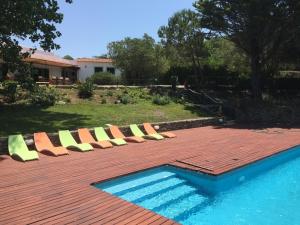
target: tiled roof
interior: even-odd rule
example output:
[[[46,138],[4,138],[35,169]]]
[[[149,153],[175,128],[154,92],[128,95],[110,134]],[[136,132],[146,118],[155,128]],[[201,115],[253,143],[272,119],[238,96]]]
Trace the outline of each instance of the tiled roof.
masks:
[[[77,62],[81,63],[79,62],[85,62],[100,63],[112,63],[113,61],[112,59],[108,58],[79,58],[78,57]]]
[[[60,57],[53,54],[54,53],[47,52],[40,50],[36,50],[30,57],[25,59],[25,61],[30,62],[34,62],[43,64],[44,63],[48,65],[53,65],[53,64],[57,65],[66,66],[71,66],[78,67],[78,65],[77,61],[64,59]],[[23,51],[29,51],[29,49],[27,48],[23,48]]]
[[[28,62],[40,64],[57,66],[66,67],[79,67],[79,63],[112,63],[113,61],[112,59],[108,58],[79,58],[75,60],[70,60],[64,59],[50,52],[46,52],[42,50],[35,50],[34,54],[30,54],[32,55],[24,60]],[[27,52],[31,50],[30,49],[25,47],[23,47],[23,52]]]

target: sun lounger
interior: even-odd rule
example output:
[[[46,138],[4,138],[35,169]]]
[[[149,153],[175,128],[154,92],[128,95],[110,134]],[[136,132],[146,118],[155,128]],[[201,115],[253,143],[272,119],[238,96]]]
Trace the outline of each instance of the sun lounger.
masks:
[[[41,132],[37,133],[34,133],[34,140],[37,151],[46,154],[50,154],[54,156],[58,156],[65,155],[69,154],[68,150],[64,147],[55,147],[50,140],[48,136],[45,132]]]
[[[103,127],[96,127],[98,128],[94,128],[95,134],[98,141],[108,141],[115,145],[119,146],[124,145],[125,145],[128,143],[122,139],[118,138],[116,139],[112,139],[108,136]]]
[[[157,133],[157,131],[152,127],[150,123],[144,123],[143,125],[145,130],[148,135],[155,134],[159,134],[163,136],[163,137],[170,138],[175,138],[176,136],[176,135],[170,132],[165,132]]]
[[[61,143],[63,147],[70,149],[79,151],[84,152],[88,151],[93,150],[93,147],[89,144],[88,143],[78,144],[73,137],[69,130],[62,130],[64,131],[59,131],[59,138]]]
[[[141,137],[134,136],[126,137],[117,126],[109,126],[110,131],[113,137],[117,139],[122,139],[129,142],[140,143],[145,142],[145,139]]]
[[[145,135],[136,124],[132,124],[131,126],[130,124],[130,129],[134,136],[140,137],[148,139],[157,140],[161,140],[165,138],[159,134],[157,134]]]
[[[38,153],[35,151],[30,151],[27,146],[24,140],[22,135],[10,135],[8,139],[8,147],[9,153],[11,157],[16,158],[23,161],[27,161],[34,160],[39,158]]]
[[[109,148],[114,146],[108,141],[96,141],[87,128],[81,128],[83,129],[78,129],[78,133],[80,141],[83,143],[88,143],[97,148],[97,147],[102,148]]]

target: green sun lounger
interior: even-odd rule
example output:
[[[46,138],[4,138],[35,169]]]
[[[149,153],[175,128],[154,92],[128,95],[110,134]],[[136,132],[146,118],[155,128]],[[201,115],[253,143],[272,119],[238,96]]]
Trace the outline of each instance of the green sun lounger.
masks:
[[[10,135],[8,139],[8,148],[10,156],[14,158],[15,157],[23,161],[27,161],[34,160],[39,158],[38,153],[35,151],[30,151],[27,146],[24,140],[22,135]]]
[[[72,149],[83,152],[89,151],[93,150],[93,148],[90,144],[86,143],[78,144],[73,137],[69,130],[62,130],[64,131],[59,131],[59,138],[61,143],[63,147]]]
[[[157,140],[162,140],[165,138],[159,134],[155,134],[145,135],[136,124],[131,124],[130,127],[130,129],[134,136],[136,136],[148,139]]]
[[[95,135],[98,141],[108,141],[117,146],[125,145],[128,143],[124,140],[119,138],[115,139],[112,139],[108,136],[103,127],[96,127],[95,129],[94,127]]]

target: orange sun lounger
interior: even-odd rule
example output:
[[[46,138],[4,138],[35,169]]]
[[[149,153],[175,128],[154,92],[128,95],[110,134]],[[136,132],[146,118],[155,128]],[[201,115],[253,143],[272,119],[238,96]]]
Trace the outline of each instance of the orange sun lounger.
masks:
[[[163,137],[170,138],[174,138],[177,136],[174,133],[168,132],[157,133],[157,132],[152,126],[150,123],[144,123],[143,125],[145,130],[148,135],[155,134],[159,134],[163,136]]]
[[[117,126],[109,126],[110,131],[113,137],[117,139],[124,139],[124,140],[129,142],[140,143],[145,142],[145,139],[141,137],[134,136],[126,137]]]
[[[93,146],[103,148],[109,148],[114,146],[108,141],[96,141],[87,128],[80,128],[82,129],[78,129],[78,133],[80,141],[83,143],[88,143],[92,145]]]
[[[50,154],[54,156],[58,156],[65,155],[69,154],[68,150],[64,147],[55,147],[50,140],[48,136],[45,132],[42,132],[38,133],[34,133],[34,140],[37,151],[46,154]]]

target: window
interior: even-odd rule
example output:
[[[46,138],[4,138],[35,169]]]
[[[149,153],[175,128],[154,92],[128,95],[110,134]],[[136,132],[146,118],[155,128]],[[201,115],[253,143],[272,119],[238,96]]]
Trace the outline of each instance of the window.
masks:
[[[42,81],[49,80],[49,69],[41,68],[33,68],[32,71],[32,75],[35,81]]]
[[[95,67],[94,70],[95,73],[103,72],[103,67]]]
[[[77,79],[77,73],[75,69],[69,68],[64,68],[62,71],[62,76],[65,78],[67,78],[73,82],[75,82]]]
[[[112,74],[115,74],[115,68],[113,67],[108,67],[107,69],[107,73],[108,72]]]

